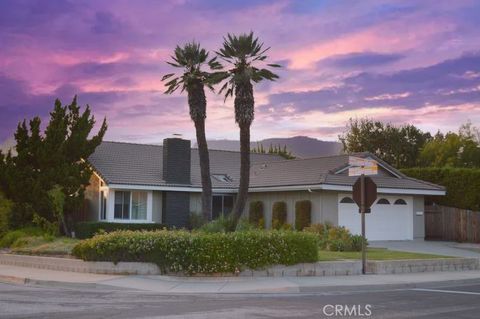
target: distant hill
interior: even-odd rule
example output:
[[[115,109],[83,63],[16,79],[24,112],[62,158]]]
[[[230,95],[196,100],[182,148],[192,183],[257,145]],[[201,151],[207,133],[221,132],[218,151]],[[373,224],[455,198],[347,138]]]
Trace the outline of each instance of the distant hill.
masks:
[[[336,155],[340,153],[342,149],[341,143],[337,142],[325,141],[305,136],[295,136],[297,137],[285,138],[270,138],[250,143],[252,148],[257,147],[258,144],[262,144],[267,151],[270,145],[280,145],[282,148],[285,144],[287,148],[293,155],[297,157],[304,158],[321,156]],[[211,140],[207,142],[210,149],[215,149],[235,151],[239,151],[240,146],[239,141],[233,140]]]

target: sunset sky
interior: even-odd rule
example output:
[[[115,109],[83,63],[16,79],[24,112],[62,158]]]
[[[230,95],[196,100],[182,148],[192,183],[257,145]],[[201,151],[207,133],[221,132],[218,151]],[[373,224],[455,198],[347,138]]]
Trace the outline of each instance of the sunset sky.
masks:
[[[305,135],[326,140],[336,140],[350,117],[368,117],[397,124],[410,123],[430,132],[455,130],[468,120],[480,126],[480,1],[403,1],[253,1],[200,0],[142,1],[46,1],[0,0],[0,143],[11,137],[18,121],[38,115],[46,119],[56,97],[67,103],[77,93],[81,104],[89,104],[98,120],[106,116],[109,125],[106,140],[156,143],[176,132],[188,138],[195,138],[194,129],[189,117],[186,95],[177,94],[169,96],[163,94],[162,75],[172,70],[165,62],[176,45],[195,39],[210,51],[218,49],[227,33],[255,32],[270,49],[270,61],[285,66],[277,72],[281,78],[277,82],[260,84],[255,87],[256,118],[252,128],[252,139]],[[209,139],[239,139],[233,113],[233,101],[208,93],[207,135]]]

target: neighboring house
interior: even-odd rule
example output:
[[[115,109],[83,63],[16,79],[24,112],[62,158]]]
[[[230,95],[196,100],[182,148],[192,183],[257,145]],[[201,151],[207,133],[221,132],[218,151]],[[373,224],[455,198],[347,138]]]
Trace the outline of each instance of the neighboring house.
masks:
[[[86,194],[91,219],[113,222],[157,222],[179,227],[187,226],[190,212],[201,212],[201,184],[198,151],[190,148],[190,141],[177,138],[164,139],[164,146],[113,142],[103,142],[88,160],[95,172],[87,189]],[[251,167],[249,201],[262,201],[264,205],[266,225],[271,227],[272,206],[275,201],[287,202],[288,222],[293,224],[295,216],[295,201],[308,199],[312,204],[312,223],[329,223],[345,226],[355,233],[360,233],[360,217],[357,206],[352,199],[352,186],[357,177],[348,176],[349,155],[342,155],[304,159],[286,160],[276,155],[260,154],[251,154]],[[445,195],[445,189],[441,186],[408,177],[370,153],[361,153],[354,156],[373,159],[379,164],[378,175],[372,177],[378,187],[378,200],[372,207],[372,212],[366,216],[367,238],[371,240],[404,240],[424,237],[424,195]],[[239,179],[240,152],[209,150],[213,189],[213,218],[231,212]]]

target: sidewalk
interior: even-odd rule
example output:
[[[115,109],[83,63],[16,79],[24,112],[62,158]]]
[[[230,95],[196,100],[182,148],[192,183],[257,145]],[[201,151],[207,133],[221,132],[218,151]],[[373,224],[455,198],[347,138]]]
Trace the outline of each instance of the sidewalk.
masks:
[[[356,290],[381,288],[387,284],[391,288],[411,288],[428,283],[440,284],[447,281],[468,282],[475,280],[480,280],[480,271],[446,272],[417,273],[409,274],[318,277],[190,277],[156,276],[118,276],[68,272],[13,266],[0,265],[0,282],[19,284],[33,284],[45,286],[87,287],[94,288],[139,290],[159,293],[172,294],[225,293],[282,293],[313,292],[337,290]]]

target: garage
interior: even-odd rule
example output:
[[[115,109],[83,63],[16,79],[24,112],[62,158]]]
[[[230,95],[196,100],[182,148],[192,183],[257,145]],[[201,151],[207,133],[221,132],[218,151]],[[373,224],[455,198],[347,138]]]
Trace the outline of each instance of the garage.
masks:
[[[408,196],[400,195],[385,195],[379,194],[375,203],[371,208],[371,213],[366,215],[366,236],[368,240],[413,240],[413,198]],[[361,234],[361,217],[358,211],[358,206],[353,200],[351,194],[340,194],[338,199],[339,225],[347,228],[354,234]]]

